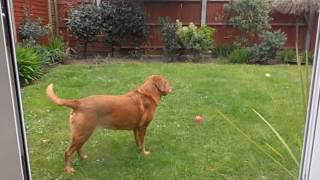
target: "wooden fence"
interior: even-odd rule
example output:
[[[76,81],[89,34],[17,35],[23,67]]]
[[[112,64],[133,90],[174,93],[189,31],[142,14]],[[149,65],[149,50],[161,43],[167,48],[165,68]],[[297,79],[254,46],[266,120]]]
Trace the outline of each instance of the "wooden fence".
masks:
[[[144,0],[144,10],[147,16],[147,24],[150,30],[148,39],[142,47],[152,49],[163,48],[159,28],[159,18],[163,16],[168,16],[173,20],[178,19],[186,25],[190,22],[200,25],[202,21],[209,26],[215,28],[216,30],[215,40],[216,44],[227,44],[232,42],[239,33],[238,30],[227,24],[224,16],[223,9],[224,4],[228,2],[228,0],[205,0],[206,9],[203,8],[203,1],[197,0]],[[70,8],[74,7],[81,3],[81,0],[57,0],[58,17],[57,20],[58,21],[57,26],[60,32],[71,47],[76,47],[76,41],[67,30],[65,24]],[[287,34],[288,40],[285,47],[295,47],[295,17],[291,15],[286,15],[274,12],[272,14],[273,21],[271,23],[273,31],[279,29]],[[44,20],[44,22],[49,22],[48,17],[48,3],[44,0],[15,0],[14,2],[16,21],[17,26],[21,21],[21,14],[23,13],[22,2],[26,1],[33,2],[33,15],[41,16]],[[94,53],[104,53],[110,49],[105,48],[103,42],[100,41],[95,43],[91,43],[88,48],[88,51]],[[299,26],[299,37],[300,47],[302,47],[304,43],[306,28],[306,24],[302,23]],[[315,22],[311,45],[312,50],[314,48],[316,31],[316,20]],[[122,47],[125,48],[132,48],[128,43]],[[204,12],[206,13],[201,16]]]

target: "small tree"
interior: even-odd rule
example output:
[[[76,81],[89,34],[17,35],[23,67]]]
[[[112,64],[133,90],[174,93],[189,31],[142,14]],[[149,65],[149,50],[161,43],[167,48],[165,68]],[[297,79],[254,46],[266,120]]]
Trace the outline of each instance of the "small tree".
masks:
[[[78,41],[83,43],[83,56],[86,57],[87,53],[87,46],[89,42],[92,42],[97,40],[96,36],[101,30],[101,21],[100,8],[95,5],[89,4],[83,4],[85,5],[81,5],[77,8],[73,9],[70,11],[69,18],[67,24],[66,24],[69,31],[73,33],[74,36]]]
[[[235,27],[239,28],[241,35],[238,40],[240,45],[248,46],[249,40],[253,37],[262,33],[270,28],[269,22],[272,20],[269,15],[270,11],[270,8],[267,0],[232,0],[227,4],[225,5],[224,9],[228,16],[229,23]]]
[[[146,17],[143,10],[139,4],[139,3],[134,0],[109,0],[101,4],[102,11],[101,15],[102,21],[102,28],[105,35],[105,40],[106,44],[110,44],[119,48],[121,45],[124,39],[129,37],[133,39],[134,44],[136,45],[140,44],[143,40],[147,38],[148,32],[147,26],[145,25]]]

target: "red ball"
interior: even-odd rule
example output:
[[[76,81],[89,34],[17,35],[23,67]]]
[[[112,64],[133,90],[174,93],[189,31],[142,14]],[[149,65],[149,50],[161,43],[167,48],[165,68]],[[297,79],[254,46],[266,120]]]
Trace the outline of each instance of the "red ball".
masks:
[[[202,123],[203,119],[203,117],[199,115],[197,115],[194,117],[194,121],[198,124]]]

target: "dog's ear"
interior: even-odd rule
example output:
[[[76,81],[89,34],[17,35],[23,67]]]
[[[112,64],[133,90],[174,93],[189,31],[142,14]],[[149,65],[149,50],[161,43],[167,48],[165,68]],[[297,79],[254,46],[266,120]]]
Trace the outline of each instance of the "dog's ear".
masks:
[[[170,93],[171,91],[171,87],[168,81],[164,78],[160,76],[153,76],[152,78],[154,83],[156,87],[162,95],[166,95]]]

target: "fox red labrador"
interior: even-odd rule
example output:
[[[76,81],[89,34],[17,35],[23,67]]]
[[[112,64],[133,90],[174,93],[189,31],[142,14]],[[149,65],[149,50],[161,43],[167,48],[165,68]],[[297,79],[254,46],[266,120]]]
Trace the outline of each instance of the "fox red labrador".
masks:
[[[152,121],[154,114],[162,96],[165,96],[170,93],[172,89],[168,80],[166,80],[163,76],[157,75],[152,75],[145,80],[145,82],[134,90],[123,95],[116,96],[108,95],[99,95],[91,96],[80,99],[63,99],[59,97],[54,93],[52,83],[47,88],[47,95],[53,103],[72,108],[72,111],[70,115],[71,137],[72,139],[71,143],[65,152],[65,171],[71,174],[74,172],[71,161],[72,154],[76,151],[81,159],[85,159],[88,157],[80,150],[93,132],[96,127],[100,127],[121,130],[133,130],[135,141],[137,145],[143,154],[148,155],[150,152],[145,149],[144,139],[148,125]]]

